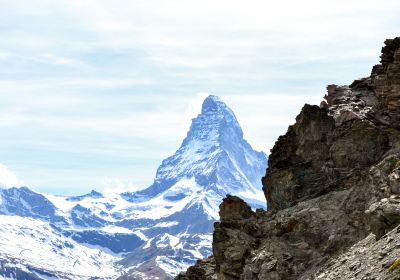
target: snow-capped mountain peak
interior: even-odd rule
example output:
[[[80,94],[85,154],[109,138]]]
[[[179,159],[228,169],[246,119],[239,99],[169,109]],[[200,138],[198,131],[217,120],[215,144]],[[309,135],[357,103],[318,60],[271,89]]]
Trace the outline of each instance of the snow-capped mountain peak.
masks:
[[[164,160],[158,169],[154,183],[147,189],[139,192],[126,194],[127,200],[136,201],[153,197],[166,190],[181,180],[192,178],[200,185],[208,189],[212,188],[221,196],[227,193],[244,193],[249,191],[253,193],[260,191],[261,185],[259,177],[265,170],[268,161],[264,153],[254,151],[243,137],[243,132],[233,111],[217,96],[210,95],[203,102],[201,113],[193,119],[188,133],[181,146],[174,155]],[[265,205],[262,201],[259,205]]]
[[[211,141],[214,144],[220,144],[220,138],[221,134],[227,131],[226,127],[237,136],[235,137],[241,138],[243,137],[243,133],[234,113],[218,96],[210,95],[204,100],[200,114],[192,120],[192,124],[186,138],[183,142],[182,146],[188,145],[191,141],[195,140],[202,141],[202,146],[209,145]]]
[[[234,114],[232,110],[217,96],[213,95],[209,95],[203,102],[201,110],[201,114],[205,115],[206,114],[210,114],[214,116],[219,115],[223,115],[227,114],[234,117]]]

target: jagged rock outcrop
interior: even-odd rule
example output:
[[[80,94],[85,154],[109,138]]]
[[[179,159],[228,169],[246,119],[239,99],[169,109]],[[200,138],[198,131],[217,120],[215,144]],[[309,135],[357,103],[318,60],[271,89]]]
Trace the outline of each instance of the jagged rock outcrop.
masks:
[[[396,261],[400,256],[400,246],[397,241],[400,230],[396,227],[400,222],[400,98],[400,38],[385,41],[385,46],[382,50],[381,64],[374,67],[370,77],[354,81],[350,86],[328,85],[328,93],[320,106],[305,105],[286,135],[280,137],[271,152],[268,169],[262,180],[269,211],[259,209],[254,213],[240,198],[228,196],[220,206],[220,222],[215,223],[213,239],[213,264],[214,274],[198,278],[191,278],[189,271],[180,275],[178,279],[196,279],[240,280],[327,279],[400,279],[400,273],[396,269]]]
[[[381,64],[374,67],[371,76],[372,82],[376,95],[379,100],[380,108],[383,110],[382,114],[389,123],[399,128],[399,124],[396,124],[396,121],[400,120],[400,58],[400,36],[394,39],[385,41],[385,46],[382,50],[381,60]]]
[[[186,273],[178,275],[175,279],[180,280],[190,279],[193,280],[204,280],[202,279],[211,280],[217,280],[217,277],[215,273],[215,261],[213,257],[209,257],[208,259],[202,260],[197,261],[196,265],[194,266],[189,267]]]

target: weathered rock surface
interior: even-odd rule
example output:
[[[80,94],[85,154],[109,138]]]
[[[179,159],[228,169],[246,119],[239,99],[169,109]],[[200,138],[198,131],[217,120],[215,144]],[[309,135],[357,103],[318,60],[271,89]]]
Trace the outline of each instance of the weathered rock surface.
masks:
[[[400,101],[400,38],[385,40],[386,46],[382,49],[381,64],[374,67],[370,77],[354,81],[350,86],[328,85],[328,93],[320,106],[305,105],[286,135],[280,137],[271,152],[268,169],[262,181],[269,208],[267,212],[259,209],[254,213],[240,198],[228,196],[220,206],[220,222],[215,223],[213,239],[213,264],[201,262],[176,279],[197,279],[240,280],[327,279],[400,279],[400,272],[388,269],[400,256],[399,231],[396,227],[400,222]],[[212,275],[199,273],[199,278],[193,278],[193,273],[197,268],[203,271],[214,271]]]
[[[400,260],[400,228],[396,227],[394,230],[390,231],[387,235],[376,241],[375,235],[371,234],[367,237],[353,246],[345,253],[333,259],[326,264],[322,266],[321,271],[316,273],[315,280],[357,279],[372,280],[379,280],[383,279],[392,280],[396,280],[400,279],[400,272],[399,268]]]
[[[395,123],[400,120],[400,54],[400,37],[385,41],[385,46],[382,50],[381,60],[381,64],[374,67],[372,73],[371,77],[375,92],[379,100],[381,112],[382,116],[393,125],[399,128],[399,123]]]

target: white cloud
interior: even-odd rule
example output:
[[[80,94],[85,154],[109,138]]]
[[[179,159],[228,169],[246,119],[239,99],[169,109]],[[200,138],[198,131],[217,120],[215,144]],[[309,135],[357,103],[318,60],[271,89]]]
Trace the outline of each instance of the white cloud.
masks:
[[[105,195],[112,194],[119,194],[125,192],[131,192],[140,190],[142,188],[140,188],[132,182],[128,182],[118,178],[108,178],[108,177],[103,180],[103,192]]]
[[[2,164],[0,164],[0,187],[3,188],[19,187],[20,185],[20,183],[15,173],[12,171],[6,166]]]
[[[205,99],[206,98],[211,95],[212,95],[212,93],[206,92],[200,92],[196,94],[194,98],[192,98],[189,100],[187,108],[185,112],[188,116],[193,118],[202,112],[201,111],[202,105]]]

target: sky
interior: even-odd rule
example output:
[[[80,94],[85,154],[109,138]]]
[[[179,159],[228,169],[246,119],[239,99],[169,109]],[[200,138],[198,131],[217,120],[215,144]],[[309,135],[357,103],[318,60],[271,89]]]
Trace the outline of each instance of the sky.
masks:
[[[218,95],[235,113],[244,131],[245,137],[254,148],[268,153],[279,135],[284,134],[304,103],[320,104],[327,84],[348,84],[357,78],[368,76],[373,65],[378,63],[380,51],[385,39],[400,36],[400,1],[396,0],[282,0],[278,1],[192,0],[20,0],[16,1],[0,0],[0,185],[7,187],[14,185],[26,185],[37,191],[65,195],[82,194],[92,189],[133,190],[150,186],[161,161],[175,152],[179,147],[189,128],[191,119],[199,113],[202,100],[209,94]]]

